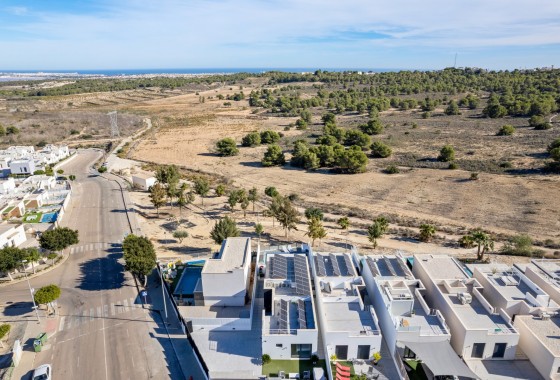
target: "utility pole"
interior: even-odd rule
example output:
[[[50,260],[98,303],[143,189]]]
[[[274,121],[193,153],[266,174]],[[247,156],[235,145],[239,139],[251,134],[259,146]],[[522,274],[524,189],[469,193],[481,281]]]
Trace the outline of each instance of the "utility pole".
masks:
[[[162,295],[164,306],[165,320],[165,324],[168,324],[168,316],[166,303],[164,287],[165,285],[163,275],[163,271],[161,267],[158,262],[161,281]]]
[[[34,308],[37,317],[37,321],[38,325],[40,323],[40,319],[37,306],[36,305],[34,298],[33,290],[31,287],[30,283],[25,267],[25,263],[27,263],[27,260],[23,260],[20,262],[22,262],[24,273],[25,276],[27,281],[33,305],[33,310]]]

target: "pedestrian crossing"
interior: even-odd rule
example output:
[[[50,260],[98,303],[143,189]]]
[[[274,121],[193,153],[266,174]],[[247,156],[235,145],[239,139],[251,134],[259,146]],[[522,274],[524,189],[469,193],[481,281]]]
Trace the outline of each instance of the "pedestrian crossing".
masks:
[[[70,315],[61,316],[59,322],[58,331],[60,332],[77,328],[81,326],[84,326],[89,323],[102,318],[109,318],[133,311],[137,309],[141,309],[142,305],[140,301],[136,302],[137,298],[135,297],[129,297],[131,298],[126,298],[120,301],[108,303],[100,306],[85,308],[78,310]]]
[[[112,249],[120,249],[122,241],[117,241],[119,242],[109,243],[100,242],[94,243],[89,243],[76,246],[72,246],[70,249],[70,254],[76,254],[89,252],[96,251]]]

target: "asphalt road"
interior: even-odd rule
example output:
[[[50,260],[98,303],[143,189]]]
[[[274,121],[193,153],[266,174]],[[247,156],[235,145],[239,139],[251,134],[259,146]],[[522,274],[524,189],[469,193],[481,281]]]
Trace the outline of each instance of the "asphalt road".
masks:
[[[134,280],[129,273],[124,270],[121,247],[122,239],[130,230],[118,184],[93,174],[88,167],[101,156],[98,151],[80,151],[78,156],[64,165],[65,175],[74,174],[78,178],[73,183],[73,194],[69,209],[60,225],[79,230],[80,243],[72,248],[70,257],[66,262],[50,272],[31,280],[32,287],[36,288],[53,283],[58,284],[63,291],[58,303],[60,316],[56,335],[49,342],[51,347],[37,355],[35,366],[46,363],[52,364],[53,379],[102,379],[109,380],[132,379],[180,379],[184,378],[170,341],[166,334],[158,314],[143,308]],[[3,288],[0,294],[0,304],[8,304],[21,306],[22,314],[18,317],[32,319],[27,282],[22,282]]]

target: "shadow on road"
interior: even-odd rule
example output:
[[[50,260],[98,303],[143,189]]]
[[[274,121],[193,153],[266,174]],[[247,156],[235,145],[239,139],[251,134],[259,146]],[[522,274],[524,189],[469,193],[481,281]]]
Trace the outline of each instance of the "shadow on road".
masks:
[[[17,302],[15,303],[11,303],[4,307],[3,315],[6,316],[18,316],[26,314],[34,310],[32,309],[33,305],[32,302]]]
[[[78,288],[82,290],[95,291],[117,289],[123,287],[125,282],[124,267],[118,260],[123,254],[114,252],[118,248],[112,248],[107,251],[110,253],[106,256],[92,259],[80,264],[81,277],[79,279],[79,283]]]

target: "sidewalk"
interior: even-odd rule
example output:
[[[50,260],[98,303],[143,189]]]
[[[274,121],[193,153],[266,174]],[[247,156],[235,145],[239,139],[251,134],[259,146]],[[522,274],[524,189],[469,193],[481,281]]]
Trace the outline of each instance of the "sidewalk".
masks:
[[[165,329],[172,347],[173,351],[168,354],[176,357],[184,376],[184,380],[188,380],[191,375],[194,380],[202,380],[206,378],[197,360],[192,347],[187,337],[183,332],[181,328],[181,324],[176,315],[170,300],[166,300],[167,304],[168,322],[167,326],[163,323],[165,319],[161,283],[156,271],[149,277],[147,290],[149,294],[149,299],[151,306],[154,311],[159,311],[161,318],[158,322],[158,326]]]
[[[23,350],[19,364],[15,368],[12,375],[12,380],[19,380],[34,370],[35,366],[36,353],[34,351],[33,343],[36,337],[42,333],[46,332],[48,338],[44,347],[43,345],[42,352],[43,352],[52,348],[51,344],[52,338],[56,333],[59,321],[59,317],[57,316],[48,318],[41,316],[41,322],[37,323],[35,316],[28,321],[23,338],[21,342]]]

